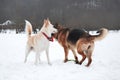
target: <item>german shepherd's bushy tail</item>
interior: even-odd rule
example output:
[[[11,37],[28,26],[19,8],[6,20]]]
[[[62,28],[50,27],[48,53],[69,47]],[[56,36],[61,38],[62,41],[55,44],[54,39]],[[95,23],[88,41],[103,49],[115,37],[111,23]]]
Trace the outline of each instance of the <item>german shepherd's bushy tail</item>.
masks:
[[[104,28],[102,28],[96,32],[100,34],[98,35],[91,36],[92,40],[97,41],[101,40],[106,37],[106,36],[108,33],[108,29]]]
[[[31,37],[32,31],[32,26],[30,22],[26,20],[25,19],[26,25],[25,26],[25,30],[29,39],[30,35]]]

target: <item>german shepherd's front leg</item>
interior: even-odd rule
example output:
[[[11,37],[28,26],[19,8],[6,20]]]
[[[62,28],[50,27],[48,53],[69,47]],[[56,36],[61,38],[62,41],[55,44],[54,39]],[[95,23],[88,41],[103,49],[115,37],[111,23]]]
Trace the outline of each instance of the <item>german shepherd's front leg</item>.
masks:
[[[68,48],[64,46],[63,48],[64,48],[65,57],[64,62],[67,62],[68,60],[68,51],[69,49]]]

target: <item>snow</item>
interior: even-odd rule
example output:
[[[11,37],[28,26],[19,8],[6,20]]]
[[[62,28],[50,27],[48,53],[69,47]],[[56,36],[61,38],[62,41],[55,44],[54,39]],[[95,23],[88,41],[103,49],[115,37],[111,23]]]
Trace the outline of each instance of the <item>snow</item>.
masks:
[[[41,60],[40,64],[36,65],[34,65],[35,53],[33,52],[28,56],[28,60],[26,64],[25,62],[24,64],[25,46],[27,38],[25,34],[13,34],[15,33],[9,34],[0,34],[0,80],[119,80],[120,78],[119,74],[120,72],[120,42],[119,44],[120,38],[120,31],[116,32],[111,31],[105,39],[101,41],[95,43],[95,48],[93,54],[93,61],[90,67],[85,67],[85,65],[87,62],[87,60],[81,65],[76,64],[72,61],[65,63],[63,63],[64,56],[64,52],[62,47],[59,45],[57,41],[51,42],[49,51],[50,53],[50,60],[52,64],[53,65],[49,65],[48,66],[46,57],[45,52],[41,53]],[[72,54],[70,50],[69,55],[69,59],[74,59]],[[82,56],[78,55],[79,59],[81,59],[81,57]]]

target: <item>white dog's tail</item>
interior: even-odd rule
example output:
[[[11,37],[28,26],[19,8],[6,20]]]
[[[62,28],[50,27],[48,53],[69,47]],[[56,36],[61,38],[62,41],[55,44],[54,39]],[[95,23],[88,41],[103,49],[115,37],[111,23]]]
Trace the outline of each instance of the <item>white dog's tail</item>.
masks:
[[[28,37],[30,37],[32,33],[32,26],[30,22],[26,20],[24,21],[26,22],[25,29],[27,33]]]

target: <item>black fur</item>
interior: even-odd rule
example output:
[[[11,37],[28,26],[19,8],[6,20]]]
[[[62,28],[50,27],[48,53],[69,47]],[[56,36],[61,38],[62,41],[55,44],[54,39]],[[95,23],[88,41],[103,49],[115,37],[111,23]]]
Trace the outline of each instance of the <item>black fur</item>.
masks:
[[[84,30],[78,29],[74,29],[70,31],[68,36],[67,40],[73,44],[77,44],[76,43],[79,39],[83,37],[83,36],[86,32]]]

